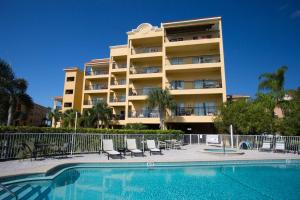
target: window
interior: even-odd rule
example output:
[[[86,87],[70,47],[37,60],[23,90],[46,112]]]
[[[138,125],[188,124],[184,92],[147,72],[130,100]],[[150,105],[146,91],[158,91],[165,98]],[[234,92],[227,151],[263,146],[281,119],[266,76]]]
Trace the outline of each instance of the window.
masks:
[[[66,94],[73,94],[73,90],[69,89],[70,90],[66,90],[65,93]]]
[[[216,113],[216,106],[215,102],[206,102],[205,105],[206,111],[206,115],[210,115],[209,116],[217,114]]]
[[[201,57],[192,57],[192,64],[202,63],[201,62]]]
[[[67,77],[67,82],[71,82],[75,80],[75,77]]]
[[[71,107],[72,107],[72,103],[68,102],[66,102],[65,104],[64,102],[64,107],[68,108]]]
[[[171,65],[177,65],[184,64],[184,62],[183,58],[177,57],[173,58],[171,58]]]
[[[202,102],[198,102],[200,103],[195,103],[194,108],[194,112],[196,116],[204,116],[205,114],[204,107],[204,103]]]

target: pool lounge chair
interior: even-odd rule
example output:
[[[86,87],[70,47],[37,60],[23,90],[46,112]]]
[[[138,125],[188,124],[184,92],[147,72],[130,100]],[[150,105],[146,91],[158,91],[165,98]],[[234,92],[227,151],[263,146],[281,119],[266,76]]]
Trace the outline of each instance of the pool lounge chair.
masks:
[[[214,134],[215,135],[207,135],[206,138],[206,145],[210,146],[214,146],[221,147],[223,146],[223,142],[221,141],[219,141],[219,136]]]
[[[128,139],[126,140],[127,146],[127,150],[131,152],[131,158],[133,155],[140,154],[143,156],[144,156],[143,150],[142,152],[141,150],[137,148],[136,141],[136,139]]]
[[[162,154],[161,149],[158,149],[155,144],[155,141],[153,140],[149,140],[145,141],[147,142],[147,148],[148,148],[150,152],[150,156],[151,156],[153,152],[160,152],[158,153]]]
[[[276,141],[275,145],[274,152],[284,152],[285,153],[286,152],[285,147],[285,142],[282,140],[278,140],[280,141]]]
[[[113,141],[110,139],[104,139],[103,142],[103,152],[107,154],[108,158],[109,161],[109,157],[111,157],[115,155],[121,156],[120,157],[121,160],[122,158],[121,153],[117,151],[114,150]]]
[[[267,141],[263,141],[263,145],[262,146],[259,150],[260,151],[271,151],[271,141],[269,140],[265,140]]]

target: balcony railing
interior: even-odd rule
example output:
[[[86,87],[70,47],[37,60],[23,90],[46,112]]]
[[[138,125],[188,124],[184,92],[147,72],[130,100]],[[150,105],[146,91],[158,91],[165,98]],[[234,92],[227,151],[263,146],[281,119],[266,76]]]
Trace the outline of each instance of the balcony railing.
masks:
[[[85,72],[86,77],[87,76],[96,75],[107,75],[108,74],[108,70],[98,69],[94,70],[89,70]]]
[[[112,69],[120,69],[127,68],[127,64],[125,63],[113,63],[112,65]]]
[[[125,115],[123,114],[113,114],[112,119],[115,120],[125,120]]]
[[[85,90],[99,90],[106,89],[109,87],[105,84],[94,84],[90,85],[86,85],[85,87]]]
[[[149,53],[162,52],[162,47],[143,47],[139,48],[133,48],[132,50],[132,54],[136,54]]]
[[[121,95],[119,96],[112,97],[110,98],[110,102],[113,102],[111,103],[116,102],[125,102],[126,100],[126,96],[125,95]]]
[[[126,85],[126,79],[121,79],[119,80],[111,81],[111,85]]]
[[[153,110],[145,109],[141,109],[143,110],[137,110],[139,111],[133,110],[129,111],[128,116],[130,118],[159,118],[159,111],[155,109]]]
[[[160,73],[161,71],[161,67],[157,66],[152,66],[154,67],[149,67],[139,68],[131,67],[130,70],[130,74],[143,74],[156,73]]]
[[[201,89],[218,88],[222,88],[222,84],[221,81],[217,80],[204,80],[186,81],[176,80],[169,83],[168,84],[168,88],[171,90],[176,90],[193,89]]]
[[[219,38],[220,36],[219,31],[217,30],[210,30],[206,31],[199,31],[183,33],[175,34],[168,34],[166,38],[168,42],[176,42],[180,41],[195,40],[208,39],[215,38]]]
[[[103,100],[99,99],[100,100],[96,99],[98,100],[84,100],[84,105],[97,105],[95,104],[105,101],[102,99]]]
[[[176,107],[174,111],[173,112],[174,116],[213,116],[217,114],[217,107],[215,106],[199,106],[197,107]]]
[[[220,55],[205,55],[203,56],[195,56],[179,57],[175,57],[169,58],[166,60],[166,64],[169,65],[177,65],[190,64],[194,64],[211,63],[216,63],[220,62]]]
[[[152,90],[159,89],[157,88],[142,88],[140,89],[130,89],[129,94],[129,96],[135,96],[148,95]]]

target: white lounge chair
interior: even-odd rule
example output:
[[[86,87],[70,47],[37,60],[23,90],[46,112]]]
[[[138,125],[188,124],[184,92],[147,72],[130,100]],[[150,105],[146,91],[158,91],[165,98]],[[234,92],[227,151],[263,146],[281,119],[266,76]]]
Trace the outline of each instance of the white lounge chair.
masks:
[[[128,139],[126,140],[127,146],[127,151],[128,149],[131,153],[131,157],[136,154],[142,154],[143,157],[144,154],[142,150],[141,152],[141,150],[137,148],[136,141],[136,139]]]
[[[271,141],[269,140],[265,140],[264,142],[263,140],[263,144],[262,147],[258,150],[263,151],[271,151]]]
[[[109,157],[116,155],[120,156],[120,159],[122,159],[121,153],[117,151],[114,150],[113,141],[110,139],[104,139],[103,142],[103,152],[105,152],[107,154],[108,158],[109,161]]]
[[[214,134],[212,135],[207,135],[206,138],[206,145],[215,146],[223,146],[223,145],[222,141],[219,141],[219,136]]]
[[[280,141],[276,141],[274,151],[275,152],[281,151],[279,152],[285,152],[286,151],[285,148],[285,142],[281,140]]]
[[[151,156],[153,152],[160,152],[158,153],[162,154],[161,149],[158,149],[155,144],[155,141],[153,140],[149,140],[145,141],[147,142],[147,148],[149,149],[150,153]]]

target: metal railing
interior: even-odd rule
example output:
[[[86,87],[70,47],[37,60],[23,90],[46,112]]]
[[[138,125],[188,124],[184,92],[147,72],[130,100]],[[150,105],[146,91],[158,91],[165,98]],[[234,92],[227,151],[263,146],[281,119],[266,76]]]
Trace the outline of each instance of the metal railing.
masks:
[[[97,90],[106,89],[109,87],[105,84],[94,84],[90,85],[86,85],[85,87],[85,90]]]
[[[125,63],[113,63],[112,65],[112,69],[120,69],[127,68],[127,64]]]
[[[135,96],[148,95],[152,90],[159,89],[157,88],[149,88],[133,89],[131,88],[129,91],[129,96]]]
[[[132,50],[132,54],[138,54],[145,53],[149,53],[162,52],[162,47],[140,47],[138,48],[133,48]]]
[[[146,67],[142,68],[136,67],[131,67],[130,70],[130,74],[143,74],[156,73],[160,73],[161,71],[161,67],[157,66],[152,66],[154,67]]]
[[[60,110],[62,109],[62,106],[55,106],[55,109]]]
[[[85,71],[85,75],[87,76],[96,75],[107,75],[108,74],[108,70],[100,69],[93,69],[95,70],[91,70]]]
[[[111,85],[126,85],[126,79],[122,79],[118,80],[113,80],[111,81]]]
[[[138,148],[142,147],[144,143],[142,141],[149,139],[153,139],[157,141],[161,141],[173,139],[180,140],[184,144],[206,144],[207,134],[185,134],[181,135],[159,134],[132,134],[128,135],[122,134],[106,134],[84,133],[0,133],[0,160],[23,158],[19,155],[23,155],[25,150],[23,149],[21,144],[26,143],[28,147],[32,149],[35,143],[44,144],[48,144],[47,156],[55,155],[55,149],[61,147],[66,143],[71,143],[66,150],[69,153],[94,153],[98,152],[102,149],[101,142],[104,139],[112,139],[114,143],[115,149],[127,147],[125,143],[127,138],[135,138],[137,141]],[[261,135],[233,135],[233,143],[231,144],[231,140],[230,135],[220,134],[218,136],[220,144],[222,142],[225,146],[229,147],[233,145],[234,148],[239,148],[243,142],[247,142],[251,148],[249,150],[257,150],[261,148],[264,141],[271,142],[271,150],[274,148],[277,141],[284,142],[286,151],[292,153],[300,152],[300,136],[283,136]]]
[[[126,95],[121,95],[119,96],[111,97],[110,100],[110,102],[125,102],[126,100]]]
[[[7,192],[8,193],[10,193],[8,194],[14,198],[14,199],[18,200],[18,196],[12,191],[4,185],[0,183],[0,188],[1,188]],[[9,199],[7,197],[4,199]]]
[[[159,118],[159,114],[158,110],[152,109],[154,110],[145,109],[141,109],[143,110],[133,110],[129,111],[128,116],[130,118]]]
[[[192,107],[176,107],[174,111],[173,110],[174,116],[213,116],[217,114],[217,107],[215,106],[202,106],[194,107],[190,106]]]
[[[193,56],[177,57],[171,57],[166,59],[166,65],[177,65],[190,64],[194,64],[211,63],[218,63],[222,60],[220,60],[220,55],[201,55],[197,56]]]
[[[103,100],[84,100],[84,105],[96,105],[96,104],[104,101],[105,102],[104,98]]]
[[[219,31],[217,30],[209,30],[207,31],[198,31],[182,33],[174,34],[167,34],[166,41],[169,42],[187,41],[188,40],[200,40],[204,39],[219,38],[220,36]]]
[[[175,81],[167,82],[167,86],[170,90],[174,90],[191,89],[201,89],[218,88],[222,88],[222,84],[221,81],[217,80],[201,80],[189,81],[177,80],[173,80]]]

